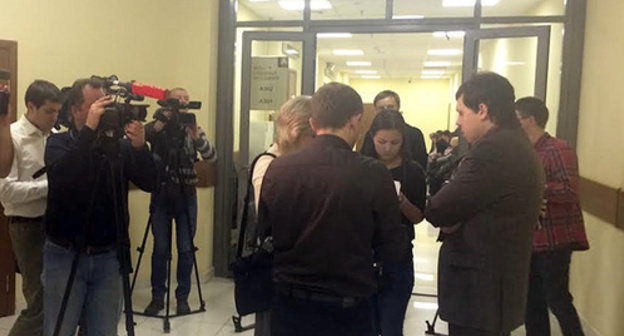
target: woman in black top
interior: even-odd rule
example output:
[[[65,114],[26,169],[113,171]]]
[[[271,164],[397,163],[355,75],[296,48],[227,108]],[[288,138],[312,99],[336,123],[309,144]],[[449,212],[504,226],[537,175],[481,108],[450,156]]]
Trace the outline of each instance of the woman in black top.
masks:
[[[369,132],[373,139],[373,145],[362,148],[362,154],[370,156],[379,160],[389,169],[397,186],[400,182],[400,191],[397,192],[402,214],[402,221],[410,241],[415,238],[414,224],[422,222],[426,196],[426,185],[424,169],[415,161],[411,160],[408,148],[404,145],[406,128],[404,120],[400,113],[394,110],[385,110],[378,113],[373,121]],[[384,336],[402,336],[404,319],[414,282],[414,277],[412,252],[405,254],[409,257],[398,265],[384,265],[380,285],[380,291],[376,297],[377,319],[377,328],[379,333]],[[383,255],[377,258],[383,259]]]

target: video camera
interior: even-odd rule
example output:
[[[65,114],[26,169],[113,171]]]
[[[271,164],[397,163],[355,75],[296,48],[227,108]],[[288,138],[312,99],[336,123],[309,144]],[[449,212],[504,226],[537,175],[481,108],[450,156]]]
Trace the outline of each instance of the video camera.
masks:
[[[149,105],[145,104],[132,104],[133,101],[144,101],[144,96],[134,93],[125,86],[120,83],[115,75],[106,78],[94,76],[90,78],[100,80],[104,83],[106,94],[114,97],[114,102],[106,107],[100,121],[98,128],[99,133],[112,138],[122,138],[125,132],[124,128],[129,123],[136,120],[141,121],[145,121]]]
[[[174,98],[164,99],[157,102],[162,107],[154,112],[154,119],[155,119],[173,126],[186,127],[193,127],[196,123],[195,113],[181,112],[191,109],[200,109],[203,104],[199,101],[192,101],[186,104],[181,103],[178,99]],[[166,112],[170,112],[168,117]]]

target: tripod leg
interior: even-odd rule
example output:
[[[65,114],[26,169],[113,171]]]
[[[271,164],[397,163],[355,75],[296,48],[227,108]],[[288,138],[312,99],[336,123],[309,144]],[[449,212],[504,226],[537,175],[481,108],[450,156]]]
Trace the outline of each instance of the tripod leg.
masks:
[[[58,336],[60,332],[62,325],[69,298],[74,281],[77,270],[78,265],[80,258],[80,252],[76,252],[76,253],[73,259],[70,274],[68,278],[61,305],[57,319],[54,331],[54,336]]]
[[[137,248],[138,253],[139,251],[139,256],[137,261],[137,265],[134,273],[132,283],[130,289],[130,294],[132,294],[134,290],[140,267],[143,255],[144,255],[146,242],[148,236],[152,221],[152,215],[150,211],[150,213],[145,232],[143,237],[141,246]]]
[[[194,246],[193,247],[193,263],[195,271],[195,275],[197,283],[198,293],[200,303],[200,307],[199,310],[201,311],[205,311],[205,302],[203,299],[201,286],[199,274],[196,257],[196,251],[199,249]]]
[[[172,224],[173,226],[172,220],[170,220],[168,229],[169,233],[168,238],[169,236],[169,250],[167,258],[167,275],[166,292],[167,290],[166,297],[166,303],[164,320],[164,324],[163,328],[165,333],[169,333],[170,302],[171,278],[171,271],[172,249]]]
[[[121,264],[121,268],[120,272],[122,277],[122,280],[124,299],[126,329],[128,333],[128,336],[134,336],[134,323],[132,309],[132,301],[130,285],[129,279],[130,275],[130,268],[129,247],[124,247],[120,246],[119,257]]]

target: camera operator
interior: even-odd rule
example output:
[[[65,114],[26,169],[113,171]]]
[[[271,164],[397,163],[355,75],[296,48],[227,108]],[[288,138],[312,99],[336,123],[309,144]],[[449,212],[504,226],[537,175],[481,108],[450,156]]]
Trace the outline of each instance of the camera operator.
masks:
[[[155,188],[156,171],[152,157],[145,143],[144,125],[137,121],[130,122],[125,128],[126,138],[113,140],[118,142],[118,152],[113,156],[115,161],[106,157],[99,143],[104,134],[97,129],[106,106],[112,103],[113,99],[105,95],[100,81],[93,79],[82,79],[75,81],[66,99],[67,114],[71,122],[68,132],[52,135],[48,141],[44,159],[49,168],[48,173],[49,193],[45,224],[46,239],[44,246],[43,282],[44,286],[44,336],[53,335],[75,254],[80,253],[75,277],[64,316],[60,336],[73,335],[82,312],[84,326],[92,335],[116,335],[122,302],[122,292],[121,261],[118,257],[117,244],[129,244],[126,225],[129,215],[127,207],[128,180],[149,193]],[[123,225],[123,237],[118,237],[118,225]],[[117,211],[123,218],[123,224],[118,224]],[[114,169],[115,163],[119,164],[120,169]]]
[[[46,199],[48,188],[46,175],[33,178],[33,174],[44,166],[44,152],[47,138],[56,121],[61,104],[61,91],[53,84],[43,80],[36,80],[28,88],[25,95],[26,113],[17,121],[11,125],[11,138],[15,148],[15,157],[9,175],[0,181],[0,199],[9,222],[9,233],[13,250],[23,281],[22,290],[28,307],[21,311],[8,336],[41,335],[43,320],[43,289],[41,283],[43,236],[43,216],[46,210]]]
[[[6,177],[9,173],[11,168],[13,157],[13,146],[11,138],[10,125],[10,117],[8,112],[9,102],[8,88],[0,84],[0,178]]]
[[[197,224],[197,206],[196,185],[198,180],[194,167],[199,152],[203,160],[212,162],[216,160],[217,154],[215,149],[208,140],[204,131],[195,124],[181,124],[182,115],[190,113],[184,108],[189,102],[189,95],[183,87],[170,90],[166,98],[176,98],[182,107],[178,112],[172,110],[166,111],[161,110],[162,116],[155,116],[157,120],[146,125],[146,137],[151,144],[155,160],[159,168],[159,186],[152,195],[150,208],[154,241],[151,281],[153,298],[145,310],[146,314],[155,315],[164,308],[165,284],[167,273],[167,258],[170,252],[171,233],[170,229],[171,219],[175,217],[178,254],[176,300],[177,298],[176,314],[189,314],[188,296],[190,291],[194,248],[193,241]]]

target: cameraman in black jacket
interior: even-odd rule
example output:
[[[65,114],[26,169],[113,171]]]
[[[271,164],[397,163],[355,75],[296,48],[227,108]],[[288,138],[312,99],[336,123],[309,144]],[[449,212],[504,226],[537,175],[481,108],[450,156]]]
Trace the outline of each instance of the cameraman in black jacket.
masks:
[[[52,336],[75,254],[81,253],[60,334],[65,335],[73,334],[82,312],[86,329],[95,334],[116,335],[122,304],[122,277],[117,245],[129,246],[127,227],[129,216],[127,204],[128,182],[132,182],[144,191],[153,191],[156,183],[156,171],[152,157],[145,143],[145,133],[143,125],[135,120],[125,127],[125,138],[111,141],[117,141],[118,153],[106,153],[99,144],[104,136],[97,129],[105,108],[114,100],[104,94],[102,83],[95,79],[80,79],[75,82],[68,94],[66,104],[71,124],[67,132],[52,135],[48,140],[45,155],[45,163],[49,167],[48,174],[49,193],[45,224],[46,241],[44,247],[43,283],[44,287],[44,336]],[[117,213],[121,213],[122,223],[118,223]],[[122,231],[118,231],[117,224],[123,225]],[[123,236],[119,238],[117,232],[122,232]]]

